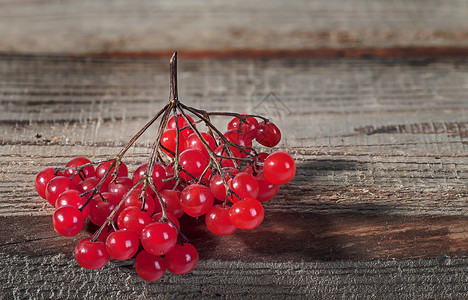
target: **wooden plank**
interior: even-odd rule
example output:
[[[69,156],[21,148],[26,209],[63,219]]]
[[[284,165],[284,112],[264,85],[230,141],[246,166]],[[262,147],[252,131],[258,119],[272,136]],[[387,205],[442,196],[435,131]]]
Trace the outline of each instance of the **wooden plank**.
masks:
[[[108,298],[131,299],[142,297],[156,299],[217,299],[221,298],[226,299],[344,299],[419,299],[423,298],[440,299],[464,299],[468,293],[467,285],[468,259],[453,259],[447,258],[408,260],[339,261],[333,262],[290,262],[276,263],[210,260],[201,262],[195,271],[188,275],[180,276],[168,274],[158,283],[150,284],[144,283],[133,274],[133,266],[127,262],[111,262],[102,270],[84,270],[66,256],[62,255],[27,256],[7,255],[0,258],[0,295],[3,299],[20,298],[58,298],[62,299],[75,298],[97,299]]]
[[[438,256],[465,257],[468,246],[468,220],[467,216],[431,217],[414,217],[379,214],[375,215],[355,214],[324,214],[272,212],[267,209],[266,218],[260,227],[252,231],[238,230],[235,234],[224,237],[212,235],[206,228],[203,217],[196,220],[187,216],[181,218],[181,230],[189,237],[190,241],[199,251],[201,259],[205,260],[267,262],[341,260],[387,259],[433,258]],[[9,217],[0,217],[3,225],[0,231],[0,252],[18,255],[53,255],[59,253],[70,255],[78,241],[82,238],[90,236],[98,229],[95,225],[87,224],[84,231],[78,236],[70,238],[61,237],[52,230],[51,216],[11,216]],[[34,227],[23,225],[34,223]]]
[[[466,161],[468,140],[466,86],[468,65],[466,60],[370,60],[313,61],[309,60],[266,61],[250,60],[195,61],[182,59],[180,66],[180,98],[189,104],[212,110],[264,113],[277,123],[283,131],[282,148],[288,148],[298,160],[298,172],[294,182],[283,187],[279,196],[267,206],[274,211],[304,211],[314,213],[378,212],[384,210],[389,214],[408,215],[467,215]],[[163,105],[168,94],[167,60],[88,59],[57,57],[5,57],[0,63],[0,122],[2,131],[0,184],[1,188],[0,215],[51,214],[50,210],[31,188],[35,176],[43,167],[64,165],[72,156],[85,155],[98,160],[115,155],[133,133]],[[126,159],[131,171],[146,159],[155,131],[144,136]],[[223,129],[228,120],[217,119],[215,123]]]
[[[109,2],[105,1],[20,1],[2,0],[0,6],[0,53],[60,53],[65,54],[161,52],[175,49],[203,51],[249,49],[281,49],[285,50],[361,48],[416,47],[468,47],[468,30],[466,23],[468,16],[468,5],[466,1],[382,1],[360,0],[351,2],[342,0],[322,1],[295,0],[291,1],[242,1],[230,2],[213,0],[197,1],[136,1],[122,0]]]
[[[468,65],[467,59],[281,60],[188,60],[181,53],[179,64],[180,99],[188,104],[206,109],[261,113],[268,116],[282,129],[283,139],[279,149],[290,151],[298,162],[298,175],[267,205],[265,223],[253,232],[239,232],[227,238],[214,237],[205,231],[203,220],[183,220],[183,230],[200,250],[202,261],[193,274],[179,277],[168,275],[158,284],[144,284],[134,273],[131,262],[111,263],[100,271],[87,271],[78,267],[71,256],[76,239],[91,232],[84,232],[75,238],[62,238],[54,233],[50,221],[52,208],[36,195],[33,186],[35,174],[45,167],[63,165],[73,156],[83,155],[96,159],[113,156],[130,136],[168,100],[168,65],[166,59],[121,59],[49,56],[2,56],[0,60],[0,220],[0,298],[95,298],[110,297],[133,298],[137,295],[148,297],[217,298],[342,298],[467,298],[468,198],[466,183],[467,110],[466,89]],[[155,131],[144,135],[125,160],[132,171],[146,159]],[[228,119],[219,119],[214,122],[223,129]]]

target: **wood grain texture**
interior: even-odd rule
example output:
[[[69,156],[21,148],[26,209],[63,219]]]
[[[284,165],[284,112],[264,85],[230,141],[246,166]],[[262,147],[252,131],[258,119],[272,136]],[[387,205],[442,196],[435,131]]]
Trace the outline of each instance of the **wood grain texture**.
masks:
[[[282,262],[289,261],[304,262],[375,259],[404,259],[446,256],[451,257],[466,257],[468,246],[468,221],[466,217],[408,217],[389,215],[335,214],[331,215],[302,213],[276,213],[267,210],[267,216],[261,227],[251,231],[238,230],[235,234],[228,236],[215,236],[206,229],[203,217],[196,220],[186,216],[181,219],[181,230],[190,238],[190,242],[198,249],[202,260],[210,259],[223,261],[270,262]],[[18,255],[31,255],[35,256],[52,255],[59,253],[70,254],[79,239],[92,235],[98,228],[90,223],[86,223],[84,232],[72,238],[65,238],[56,234],[51,227],[51,216],[15,216],[11,217],[0,217],[3,225],[0,231],[0,252]],[[34,224],[33,228],[23,224]]]
[[[182,298],[333,298],[361,299],[466,298],[468,232],[467,153],[468,133],[468,59],[268,60],[189,60],[180,53],[179,64],[179,98],[187,104],[215,111],[222,110],[259,113],[268,116],[282,129],[283,139],[278,149],[285,149],[293,154],[298,164],[297,176],[266,207],[266,222],[254,232],[240,232],[230,237],[216,238],[206,232],[201,220],[185,220],[183,229],[201,251],[202,263],[190,276],[178,277],[169,275],[157,284],[145,284],[136,277],[130,263],[111,263],[101,271],[93,272],[78,268],[71,255],[76,238],[61,238],[53,232],[50,217],[53,210],[35,194],[33,183],[36,174],[45,167],[63,165],[72,157],[82,155],[97,159],[114,156],[127,139],[166,102],[168,97],[168,64],[166,59],[121,59],[54,56],[0,56],[0,274],[1,298],[132,298],[139,297]],[[131,171],[144,161],[155,134],[154,130],[144,135],[125,160]],[[216,124],[223,128],[229,119],[214,119]]]
[[[303,263],[299,262],[288,262],[276,263],[204,260],[191,274],[180,276],[168,274],[157,284],[145,284],[134,275],[133,266],[128,262],[112,262],[106,268],[99,270],[83,270],[65,255],[47,255],[36,257],[12,255],[5,255],[0,261],[0,283],[0,295],[3,299],[22,298],[47,299],[109,299],[238,299],[464,299],[468,293],[467,285],[468,259],[452,259],[448,258],[407,260],[381,260],[365,262],[348,261]]]
[[[7,53],[78,54],[128,52],[156,52],[176,49],[185,50],[280,49],[292,49],[351,48],[374,47],[378,48],[419,46],[452,47],[468,47],[468,4],[465,0],[439,1],[407,1],[403,0],[385,1],[360,0],[354,1],[335,0],[331,1],[309,1],[305,0],[281,1],[249,1],[245,0],[230,2],[216,0],[194,1],[131,1],[127,0],[111,1],[23,1],[1,0],[0,5],[0,52]]]
[[[466,161],[468,136],[467,117],[468,102],[466,98],[468,66],[466,60],[371,60],[312,61],[308,60],[264,61],[253,60],[195,61],[182,59],[180,74],[180,97],[186,103],[208,109],[258,113],[266,115],[279,124],[284,133],[281,147],[291,150],[298,161],[298,172],[294,181],[284,187],[275,201],[268,206],[271,211],[293,211],[319,213],[341,213],[352,212],[419,215],[467,215]],[[32,189],[33,175],[46,166],[64,165],[71,157],[83,154],[98,159],[114,156],[133,133],[161,107],[168,97],[167,64],[165,60],[130,60],[106,59],[5,57],[0,63],[0,122],[3,131],[0,150],[2,156],[0,214],[51,214],[50,210]],[[126,161],[132,171],[144,161],[155,133],[153,129],[130,152]],[[216,119],[215,123],[224,128],[228,120]]]

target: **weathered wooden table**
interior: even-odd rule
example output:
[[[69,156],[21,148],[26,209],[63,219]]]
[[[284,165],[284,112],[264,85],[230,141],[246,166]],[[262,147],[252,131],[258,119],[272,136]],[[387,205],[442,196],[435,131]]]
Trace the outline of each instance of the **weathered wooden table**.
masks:
[[[465,28],[458,27],[467,15],[466,1],[440,7],[413,3],[410,10],[399,10],[400,1],[372,6],[363,0],[356,3],[387,25],[366,31],[365,21],[350,18],[359,9],[335,1],[329,6],[298,1],[287,8],[276,2],[258,18],[272,30],[248,28],[256,19],[249,3],[237,11],[213,1],[208,7],[187,3],[159,7],[149,2],[139,3],[133,11],[125,0],[104,9],[100,0],[76,7],[47,2],[21,7],[12,1],[0,9],[0,31],[5,37],[0,47],[0,96],[0,299],[47,298],[186,298],[273,299],[298,298],[349,299],[377,298],[388,299],[466,299],[468,295],[468,56],[461,55],[468,44]],[[111,262],[98,272],[79,268],[72,255],[75,243],[90,231],[69,239],[57,235],[51,225],[52,208],[34,192],[34,178],[42,168],[63,165],[72,157],[83,155],[97,160],[115,155],[130,137],[168,101],[168,43],[172,40],[175,47],[188,50],[179,52],[179,95],[182,102],[201,108],[263,114],[275,121],[284,133],[280,148],[291,152],[297,160],[298,174],[266,207],[265,222],[257,229],[222,238],[211,235],[201,220],[183,219],[182,229],[200,251],[200,265],[185,277],[168,274],[158,283],[146,284],[135,274],[132,262]],[[188,6],[202,19],[185,28],[180,35],[170,31],[164,36],[156,25],[175,19],[163,17],[177,10],[177,5]],[[156,130],[152,130],[129,151],[126,161],[131,172],[147,158]],[[99,16],[102,27],[95,38],[69,18],[56,19],[66,12],[80,21]],[[217,43],[208,50],[201,42],[190,47],[186,39],[195,34]],[[142,11],[162,18],[150,21],[150,32],[141,32],[144,23],[137,22]],[[251,41],[255,51],[239,50],[231,41],[236,35],[240,41]],[[231,22],[219,31],[200,31],[223,19]],[[65,25],[56,29],[57,35],[41,42],[40,37],[49,28],[56,28],[59,21]],[[336,24],[329,20],[342,20],[348,29],[345,34],[329,29]],[[416,15],[428,26],[409,26]],[[270,17],[286,16],[283,28]],[[127,15],[127,29],[116,20]],[[215,124],[224,127],[228,119],[215,119]],[[123,41],[120,46],[98,35]],[[277,48],[269,37],[290,43],[279,43]],[[138,44],[139,39],[153,35],[146,43]],[[79,39],[60,39],[75,33]],[[307,18],[317,11],[322,12],[317,18]],[[131,37],[120,32],[141,33]],[[10,32],[5,26],[18,23]],[[366,58],[348,57],[367,53]],[[28,23],[35,34],[27,34]],[[442,20],[445,12],[453,17]],[[156,43],[160,35],[165,43]],[[89,55],[106,52],[107,56]],[[87,46],[77,42],[87,40]]]

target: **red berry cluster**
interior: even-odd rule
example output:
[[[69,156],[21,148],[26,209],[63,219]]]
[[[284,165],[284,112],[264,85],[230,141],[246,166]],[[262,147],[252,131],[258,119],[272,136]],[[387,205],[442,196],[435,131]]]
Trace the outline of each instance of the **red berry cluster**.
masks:
[[[254,141],[266,147],[275,147],[281,139],[280,130],[271,122],[260,116],[218,112],[208,112],[184,105],[177,100],[174,56],[171,62],[171,100],[154,118],[139,131],[115,158],[99,162],[93,162],[83,157],[77,157],[68,162],[65,168],[46,168],[36,176],[35,186],[38,194],[56,208],[53,218],[53,225],[56,232],[64,236],[74,236],[82,230],[86,219],[100,227],[92,237],[85,238],[76,245],[75,258],[82,267],[89,269],[101,269],[110,259],[125,260],[135,257],[135,268],[140,277],[149,282],[160,280],[168,269],[173,274],[186,274],[196,267],[199,257],[197,251],[180,230],[179,218],[185,214],[196,218],[204,215],[207,228],[216,235],[230,235],[237,229],[253,229],[263,221],[264,211],[262,203],[270,200],[277,194],[280,185],[287,183],[294,177],[296,170],[293,158],[285,152],[259,153],[252,146]],[[161,116],[158,134],[148,162],[140,165],[130,178],[126,164],[121,161],[124,154],[150,125],[156,121]],[[209,120],[214,115],[233,117],[223,134]],[[200,127],[204,125],[206,130],[202,132]]]

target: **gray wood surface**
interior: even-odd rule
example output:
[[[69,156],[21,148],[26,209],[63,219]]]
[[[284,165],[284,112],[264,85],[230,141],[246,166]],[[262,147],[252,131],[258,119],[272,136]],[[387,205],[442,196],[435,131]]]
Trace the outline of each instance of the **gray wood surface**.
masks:
[[[282,189],[276,198],[266,205],[266,218],[261,227],[251,232],[239,232],[229,237],[215,237],[206,232],[202,220],[184,219],[182,229],[200,250],[202,263],[190,276],[168,276],[158,283],[146,284],[135,275],[130,262],[122,263],[111,262],[101,271],[87,271],[78,267],[71,254],[78,237],[65,239],[54,233],[51,222],[52,208],[36,195],[33,184],[36,173],[46,167],[63,165],[72,157],[82,155],[97,159],[113,156],[140,126],[168,100],[168,59],[114,59],[56,56],[1,56],[0,64],[0,298],[113,298],[133,299],[137,297],[182,298],[249,298],[406,299],[441,298],[462,299],[467,297],[468,265],[468,196],[466,184],[468,129],[468,59],[278,60],[190,60],[179,55],[180,100],[187,104],[207,109],[258,113],[270,117],[282,130],[284,138],[278,148],[291,152],[298,162],[297,177]],[[131,172],[144,161],[155,134],[154,130],[143,136],[125,160]],[[216,124],[223,128],[229,119],[215,119]],[[79,236],[91,235],[91,226]]]
[[[134,275],[133,266],[128,262],[113,263],[98,271],[83,270],[67,256],[62,254],[35,257],[11,255],[6,255],[0,262],[1,271],[0,276],[0,292],[3,298],[64,299],[253,299],[464,299],[468,293],[466,284],[468,259],[452,259],[444,257],[432,259],[361,261],[307,262],[287,262],[277,263],[205,260],[200,263],[196,270],[187,275],[179,276],[168,274],[157,284],[145,284]]]
[[[128,52],[156,52],[176,49],[190,51],[253,49],[295,50],[329,48],[373,48],[434,46],[439,47],[468,47],[468,2],[464,0],[439,1],[397,0],[390,1],[356,0],[352,1],[340,0],[318,1],[297,0],[253,1],[244,0],[231,2],[216,0],[194,1],[131,1],[127,0],[109,1],[51,1],[29,1],[1,0],[0,8],[0,52],[7,53],[77,54]]]

